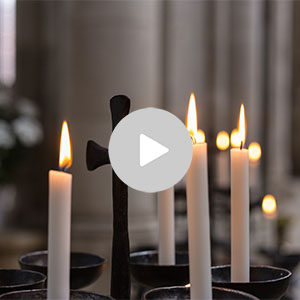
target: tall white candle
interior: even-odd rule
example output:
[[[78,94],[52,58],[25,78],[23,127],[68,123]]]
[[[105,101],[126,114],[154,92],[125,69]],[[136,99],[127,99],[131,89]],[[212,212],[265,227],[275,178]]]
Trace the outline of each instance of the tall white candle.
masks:
[[[48,232],[48,258],[47,299],[69,299],[70,273],[70,238],[71,216],[71,201],[72,179],[72,175],[61,171],[57,171],[49,170],[49,209]],[[62,131],[60,155],[60,167],[64,169],[71,165],[71,145],[70,145],[68,128],[66,122],[64,122]]]
[[[226,131],[222,131],[218,133],[216,141],[216,145],[219,150],[219,151],[216,155],[216,182],[219,187],[228,188],[229,186],[229,178],[230,174],[229,167],[229,151],[227,151],[227,150],[229,146],[229,136],[227,132]]]
[[[191,291],[191,299],[212,299],[211,266],[210,239],[209,209],[208,188],[207,153],[207,145],[205,142],[197,143],[197,139],[194,133],[197,132],[197,116],[195,99],[192,93],[190,100],[187,121],[187,127],[189,130],[194,141],[193,150],[193,156],[191,165],[186,175],[187,193],[188,234],[190,275]]]
[[[231,282],[249,282],[249,265],[250,261],[249,254],[249,158],[247,149],[242,149],[242,146],[245,142],[245,118],[244,107],[242,104],[239,125],[239,132],[241,143],[241,149],[236,148],[231,150]]]
[[[169,188],[169,189],[162,191],[158,193],[158,207],[159,229],[159,265],[175,265],[175,219],[174,196],[174,187]]]

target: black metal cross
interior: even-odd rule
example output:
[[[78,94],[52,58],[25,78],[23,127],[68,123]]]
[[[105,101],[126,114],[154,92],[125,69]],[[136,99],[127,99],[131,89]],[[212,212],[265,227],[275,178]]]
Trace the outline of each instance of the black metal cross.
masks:
[[[130,251],[129,246],[128,223],[128,186],[121,181],[113,170],[113,234],[112,257],[111,286],[111,296],[116,299],[130,299],[130,274],[129,259]],[[103,147],[92,141],[88,141],[86,156],[87,169],[91,171],[106,164],[110,164],[108,149]],[[116,95],[110,101],[110,105],[112,120],[112,129],[114,129],[121,120],[129,113],[130,105],[130,99],[123,95]]]

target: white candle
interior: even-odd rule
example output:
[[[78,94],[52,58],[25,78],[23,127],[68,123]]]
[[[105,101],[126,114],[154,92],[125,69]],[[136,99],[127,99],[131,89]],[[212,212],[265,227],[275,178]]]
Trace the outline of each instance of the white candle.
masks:
[[[252,142],[249,146],[249,150],[250,170],[250,178],[249,180],[250,184],[250,188],[256,191],[260,189],[262,181],[261,174],[260,166],[261,150],[260,144],[256,142]]]
[[[195,99],[192,93],[190,100],[187,121],[187,126],[194,140],[193,151],[193,156],[191,165],[186,175],[187,193],[188,234],[190,280],[191,286],[190,295],[191,299],[212,299],[211,266],[210,239],[209,209],[208,188],[207,155],[207,145],[205,142],[197,143],[194,132],[197,132],[197,116]]]
[[[159,229],[159,265],[175,265],[175,223],[174,192],[174,187],[169,188],[169,189],[162,191],[158,193],[158,207]]]
[[[217,154],[216,157],[216,182],[219,187],[225,187],[225,188],[229,187],[229,178],[230,174],[229,167],[229,153],[227,150],[229,146],[229,136],[227,132],[226,131],[222,131],[218,133],[216,143],[217,148],[220,150]]]
[[[47,299],[69,299],[70,273],[70,238],[71,216],[71,201],[72,179],[72,175],[61,171],[57,171],[49,170],[49,209],[48,232],[48,267],[47,290]],[[71,165],[71,149],[67,124],[68,123],[64,122],[62,131],[60,155],[60,166],[63,170]]]
[[[249,282],[249,265],[250,261],[249,254],[249,158],[247,149],[231,149],[231,282]],[[239,125],[239,131],[241,146],[245,143],[245,118],[244,107],[242,104]]]
[[[268,249],[272,249],[277,248],[277,205],[275,197],[272,195],[268,194],[264,196],[262,203],[262,209],[264,217],[264,234],[265,232],[264,241],[264,246]]]

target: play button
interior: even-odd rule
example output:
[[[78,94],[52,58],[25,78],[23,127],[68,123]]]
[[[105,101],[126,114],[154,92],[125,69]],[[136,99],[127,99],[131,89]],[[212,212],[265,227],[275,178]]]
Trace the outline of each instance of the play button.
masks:
[[[147,136],[141,133],[140,138],[140,166],[143,167],[167,153],[169,152],[169,149]]]
[[[111,164],[118,177],[129,186],[137,190],[145,192],[156,192],[164,190],[174,185],[184,176],[190,165],[192,157],[192,142],[189,134],[184,124],[174,115],[164,110],[153,108],[147,108],[139,110],[133,112],[120,121],[112,133],[109,144],[109,155]]]

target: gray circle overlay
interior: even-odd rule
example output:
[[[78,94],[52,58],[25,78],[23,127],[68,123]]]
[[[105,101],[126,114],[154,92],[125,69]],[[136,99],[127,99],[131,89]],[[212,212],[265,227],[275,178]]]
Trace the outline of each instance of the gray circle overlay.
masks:
[[[132,188],[144,192],[151,193],[166,190],[180,181],[187,171],[191,163],[193,151],[191,138],[183,122],[174,115],[164,110],[153,108],[145,108],[133,112],[120,121],[112,133],[109,144],[109,155],[111,164],[114,171],[122,181]],[[140,166],[140,137],[141,133],[145,135],[166,147],[169,148],[169,152],[153,161],[143,167]]]

